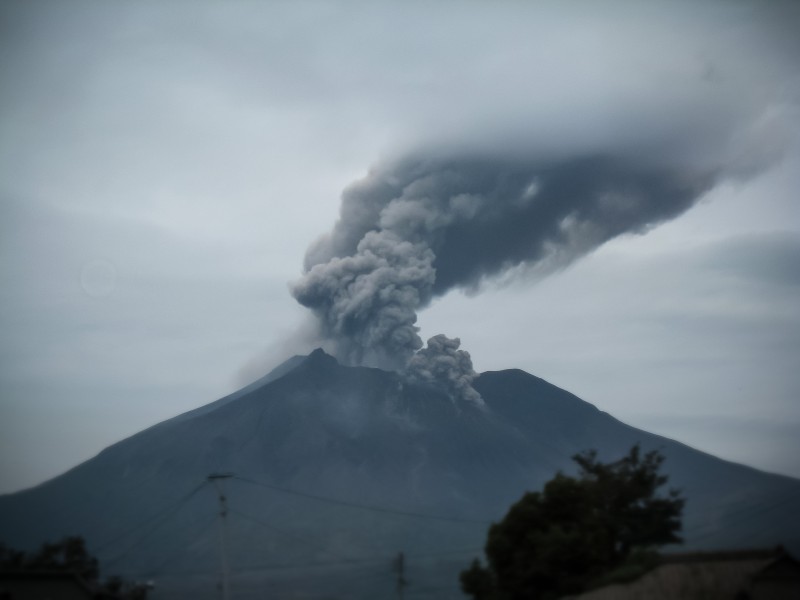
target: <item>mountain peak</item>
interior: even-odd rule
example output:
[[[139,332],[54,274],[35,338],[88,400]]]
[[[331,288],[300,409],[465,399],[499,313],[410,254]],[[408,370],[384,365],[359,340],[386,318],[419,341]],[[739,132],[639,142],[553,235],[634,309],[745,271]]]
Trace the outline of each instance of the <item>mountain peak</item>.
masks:
[[[315,348],[307,357],[305,363],[322,366],[323,365],[338,366],[339,364],[336,358],[327,353],[321,348]]]
[[[321,359],[322,357],[326,357],[330,359],[336,360],[335,358],[328,354],[320,347],[318,347],[311,352],[308,356],[308,358],[313,359]]]

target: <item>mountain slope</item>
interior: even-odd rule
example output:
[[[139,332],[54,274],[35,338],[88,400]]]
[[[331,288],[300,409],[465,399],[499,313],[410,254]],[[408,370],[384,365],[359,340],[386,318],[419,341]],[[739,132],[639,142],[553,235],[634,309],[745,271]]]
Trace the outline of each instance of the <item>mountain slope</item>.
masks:
[[[265,589],[276,595],[304,594],[308,597],[362,597],[391,593],[394,584],[389,562],[400,551],[406,552],[410,595],[457,593],[456,572],[480,553],[489,521],[499,519],[525,490],[538,488],[558,470],[572,471],[571,454],[594,447],[605,460],[621,456],[635,443],[664,452],[671,484],[683,489],[688,500],[685,522],[688,543],[701,547],[772,545],[781,542],[800,548],[800,530],[794,508],[800,501],[800,482],[730,463],[626,425],[576,397],[518,369],[483,374],[474,382],[487,408],[455,403],[436,389],[404,383],[397,374],[376,369],[344,367],[320,350],[292,359],[261,380],[228,397],[155,426],[114,445],[69,472],[32,489],[0,498],[0,539],[14,546],[29,547],[65,534],[84,534],[106,572],[156,579],[161,593],[188,593],[197,598],[214,597],[217,574],[216,491],[205,479],[211,473],[235,473],[223,482],[228,504],[228,542],[237,598],[260,597]]]

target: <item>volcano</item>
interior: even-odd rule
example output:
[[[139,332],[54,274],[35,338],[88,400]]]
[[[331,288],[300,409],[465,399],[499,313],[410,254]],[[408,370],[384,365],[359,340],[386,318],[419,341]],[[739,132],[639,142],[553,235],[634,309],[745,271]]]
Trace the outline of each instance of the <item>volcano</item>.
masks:
[[[9,546],[30,549],[67,535],[83,535],[105,574],[155,582],[154,598],[217,598],[219,593],[221,539],[225,546],[232,598],[363,598],[394,594],[401,576],[406,597],[461,598],[456,575],[481,553],[489,524],[502,518],[508,509],[525,491],[538,489],[558,471],[574,472],[573,454],[595,448],[601,460],[619,459],[637,442],[645,451],[657,449],[667,458],[663,466],[670,486],[680,488],[687,499],[683,533],[688,549],[727,548],[784,545],[800,551],[800,480],[771,474],[716,458],[671,440],[628,426],[575,396],[520,369],[481,373],[472,383],[485,404],[459,402],[435,387],[407,382],[396,372],[342,365],[321,350],[290,359],[267,376],[232,395],[149,428],[114,445],[79,466],[37,487],[0,497],[0,539]],[[224,519],[220,518],[221,495],[224,499]]]

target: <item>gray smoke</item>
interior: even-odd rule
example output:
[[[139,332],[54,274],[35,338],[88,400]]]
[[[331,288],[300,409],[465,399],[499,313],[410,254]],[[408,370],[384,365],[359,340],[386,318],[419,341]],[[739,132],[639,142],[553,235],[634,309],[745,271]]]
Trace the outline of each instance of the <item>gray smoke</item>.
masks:
[[[471,288],[512,268],[542,265],[562,267],[620,234],[642,232],[687,210],[714,183],[715,173],[701,172],[682,166],[652,164],[640,159],[610,155],[551,160],[498,157],[413,157],[381,164],[343,192],[340,218],[331,233],[316,242],[307,252],[303,277],[291,287],[294,297],[317,315],[322,334],[339,358],[349,363],[402,369],[422,345],[416,324],[418,310],[453,288]],[[455,349],[438,336],[433,338],[436,348]],[[435,351],[429,347],[420,356],[430,358]],[[471,364],[462,381],[470,379]]]
[[[409,360],[405,369],[405,376],[410,381],[439,387],[452,398],[469,402],[479,406],[484,406],[483,400],[480,395],[472,386],[472,381],[476,376],[469,353],[463,350],[459,350],[460,338],[449,338],[442,334],[430,338],[427,342],[427,347],[416,352]]]

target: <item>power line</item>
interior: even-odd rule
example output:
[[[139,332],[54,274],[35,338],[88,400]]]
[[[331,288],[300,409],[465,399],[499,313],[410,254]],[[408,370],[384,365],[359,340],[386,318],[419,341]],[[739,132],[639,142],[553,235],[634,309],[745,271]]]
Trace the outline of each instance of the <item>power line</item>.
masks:
[[[380,558],[370,557],[364,557],[362,558],[352,558],[333,561],[320,561],[304,563],[290,564],[253,565],[237,569],[237,572],[245,572],[279,570],[286,570],[304,568],[351,567],[367,566],[378,564],[391,564],[392,559],[387,557]],[[440,552],[405,555],[406,560],[410,559],[417,560],[436,558],[447,556],[455,556],[480,553],[483,550],[472,547],[460,549]]]
[[[234,476],[235,479],[278,492],[323,502],[330,504],[368,511],[405,517],[448,522],[488,525],[493,523],[490,521],[440,515],[434,515],[379,506],[357,503],[329,497],[289,489],[237,476]]]
[[[243,477],[232,475],[232,478],[269,490],[329,504],[378,513],[411,518],[439,521],[488,525],[488,521],[422,513],[375,505],[363,504],[286,488]],[[106,566],[119,563],[161,527],[191,499],[207,482],[203,481],[177,501],[133,527],[106,541],[100,548],[107,548],[146,526],[150,528]],[[373,555],[368,557],[356,557],[337,560],[309,562],[304,563],[252,565],[234,569],[235,573],[325,568],[365,569],[372,565],[387,564],[391,560],[387,558],[377,558]],[[800,490],[790,490],[771,502],[754,506],[745,506],[720,515],[727,519],[739,517],[746,520],[752,520],[764,513],[775,510],[795,500]],[[312,545],[310,541],[241,511],[230,509],[231,513],[302,543]],[[406,558],[418,560],[449,555],[480,554],[481,550],[473,548],[436,553],[411,555]],[[691,541],[696,541],[715,535],[716,531],[704,531],[713,524],[689,529],[701,533]],[[169,572],[160,575],[182,575],[199,574],[201,571]],[[174,559],[171,555],[155,569],[160,572],[165,565]],[[407,594],[425,593],[421,590],[408,589]],[[728,504],[717,509],[724,510],[733,506]]]
[[[232,572],[237,574],[268,571],[284,571],[301,569],[352,568],[366,568],[377,565],[384,565],[391,566],[392,557],[388,556],[377,558],[373,555],[369,557],[357,557],[326,561],[315,561],[302,563],[249,565],[233,568]],[[421,560],[451,556],[471,555],[480,554],[483,550],[473,547],[466,547],[461,549],[454,549],[446,551],[405,555],[406,560]],[[177,570],[162,573],[162,575],[185,575],[208,574],[207,570]],[[130,573],[136,575],[150,575],[150,570]]]
[[[754,516],[774,510],[784,505],[800,500],[800,487],[789,492],[781,498],[775,499],[769,503],[761,503],[741,507],[737,510],[725,511],[725,509],[734,505],[731,503],[711,507],[704,513],[718,515],[724,518],[750,519]],[[706,522],[699,527],[693,528],[694,531],[701,531],[714,526]],[[747,513],[754,513],[749,515]]]
[[[181,557],[182,553],[186,552],[186,547],[182,545],[178,545],[176,549],[168,555],[166,559],[162,561],[153,567],[139,571],[134,572],[128,571],[116,572],[114,574],[135,577],[143,576],[154,577],[158,577],[164,574],[163,569],[170,563]],[[205,534],[216,521],[218,516],[217,514],[212,514],[210,518],[207,514],[203,520],[199,519],[185,525],[180,531],[184,531],[189,528],[201,532],[197,537],[198,540]],[[165,573],[170,575],[170,572]]]
[[[257,524],[286,537],[297,541],[309,547],[313,547],[319,550],[321,545],[325,543],[324,540],[316,539],[312,541],[309,537],[301,535],[273,525],[257,517],[247,514],[235,509],[229,509],[229,512]],[[351,545],[355,544],[365,550],[373,553],[383,549],[382,544],[381,546],[363,541],[355,542],[351,541]],[[325,554],[331,554],[326,549]]]
[[[194,488],[176,502],[141,522],[117,535],[96,548],[96,552],[101,552],[121,539],[135,532],[140,530],[165,514],[165,513],[178,508],[187,501],[205,485],[207,481],[203,480]]]
[[[165,522],[171,516],[186,504],[206,483],[205,481],[197,486],[177,502],[161,512],[160,518],[150,520],[153,524],[149,531],[148,531],[115,558],[105,564],[105,568],[108,568],[124,559],[132,550],[140,545]]]
[[[453,585],[445,586],[430,587],[420,588],[414,589],[412,588],[406,593],[413,596],[420,595],[434,594],[433,593],[439,594],[446,591],[453,592],[457,591],[457,587],[454,583]],[[458,598],[464,597],[459,594]]]
[[[307,546],[318,547],[320,543],[317,541],[312,541],[306,538],[276,527],[262,520],[235,509],[229,509],[230,513],[261,526],[271,531],[301,543]]]
[[[721,519],[735,519],[739,522],[746,521],[751,521],[757,518],[788,504],[797,502],[800,490],[796,490],[787,496],[768,504],[761,504],[748,506],[744,507],[737,511],[725,512],[719,515]],[[704,540],[714,536],[723,533],[718,525],[707,523],[704,525],[688,530],[686,533],[692,543]],[[739,532],[735,539],[739,539],[749,534],[745,532]],[[699,532],[699,534],[691,534],[690,531]]]
[[[107,548],[137,531],[149,526],[148,530],[131,544],[116,557],[105,565],[106,569],[120,562],[154,533],[176,513],[201,489],[206,485],[207,481],[203,481],[177,501],[129,529],[106,541],[100,548]],[[284,493],[351,508],[400,516],[444,521],[486,524],[488,522],[452,517],[425,514],[384,507],[355,503],[296,491],[237,476],[232,477],[254,485]],[[387,558],[375,559],[374,555],[369,557],[290,564],[279,564],[252,566],[235,569],[235,572],[243,572],[338,567],[352,568],[387,563]],[[269,529],[308,545],[312,546],[313,542],[281,529],[251,515],[235,509],[228,509],[231,513]],[[409,558],[419,559],[440,556],[481,552],[473,548],[428,554],[413,555]],[[169,557],[154,570],[161,571],[165,565],[175,559],[174,555]],[[192,574],[201,572],[181,572],[171,574]],[[154,571],[149,568],[148,573]]]

